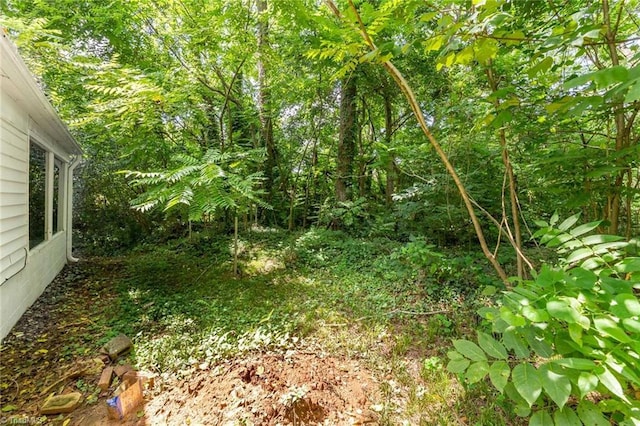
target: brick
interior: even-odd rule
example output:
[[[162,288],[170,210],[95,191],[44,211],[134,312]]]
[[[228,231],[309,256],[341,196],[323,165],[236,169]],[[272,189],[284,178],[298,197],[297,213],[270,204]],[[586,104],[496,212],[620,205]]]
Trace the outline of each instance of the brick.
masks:
[[[79,392],[73,392],[71,393],[49,397],[44,403],[40,410],[41,415],[48,415],[72,412],[80,403],[82,399],[82,394]]]
[[[114,373],[114,368],[110,366],[109,366],[105,368],[104,368],[101,375],[98,385],[102,391],[105,391],[110,387],[113,373]]]
[[[120,378],[122,378],[124,374],[128,373],[126,372],[134,371],[133,367],[130,365],[127,364],[123,365],[118,365],[114,367],[114,373]]]

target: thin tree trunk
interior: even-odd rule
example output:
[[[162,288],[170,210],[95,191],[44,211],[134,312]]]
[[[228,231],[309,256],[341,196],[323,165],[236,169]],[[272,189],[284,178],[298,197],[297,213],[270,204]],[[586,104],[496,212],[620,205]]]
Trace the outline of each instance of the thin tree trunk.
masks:
[[[453,180],[462,198],[471,220],[483,252],[486,257],[498,274],[508,288],[511,287],[506,273],[489,248],[485,238],[479,221],[475,213],[472,202],[463,184],[445,152],[430,131],[425,119],[424,115],[412,89],[401,73],[389,60],[382,62],[384,67],[392,77],[405,96],[423,132],[428,139]],[[357,17],[361,34],[371,50],[376,50],[377,48],[369,36],[357,10],[352,0],[349,0],[349,5]],[[339,10],[331,0],[326,0],[332,10],[338,18],[342,19]]]
[[[393,124],[393,112],[392,108],[391,97],[387,90],[383,90],[383,94],[385,117],[385,143],[388,149],[387,154],[388,158],[386,162],[386,178],[385,199],[388,207],[392,204],[392,198],[395,188],[395,170],[394,157],[389,151],[392,140]]]
[[[519,217],[520,216],[515,177],[509,155],[505,129],[502,125],[499,131],[499,138],[502,151],[502,159],[507,176],[509,187],[509,197],[511,208],[511,212],[513,227],[512,232],[508,226],[508,218],[505,217],[505,223],[507,223],[507,231],[513,233],[513,238],[516,243],[516,251],[517,273],[518,277],[522,279],[524,276],[524,265],[522,253],[522,244],[521,229]],[[486,70],[486,74],[493,94],[498,90],[497,82],[490,64]],[[500,102],[497,97],[494,101],[494,106],[497,114],[500,109]]]
[[[267,193],[268,201],[272,201],[274,192],[274,174],[277,162],[277,152],[273,135],[273,125],[271,105],[271,94],[268,85],[268,74],[265,56],[269,46],[268,37],[268,18],[266,14],[267,8],[267,0],[257,0],[258,24],[258,50],[257,54],[258,88],[258,107],[261,126],[261,134],[264,146],[266,148],[267,158],[265,165],[265,176],[266,180],[265,184]]]
[[[237,211],[234,216],[234,254],[233,267],[234,277],[238,277],[238,220]]]

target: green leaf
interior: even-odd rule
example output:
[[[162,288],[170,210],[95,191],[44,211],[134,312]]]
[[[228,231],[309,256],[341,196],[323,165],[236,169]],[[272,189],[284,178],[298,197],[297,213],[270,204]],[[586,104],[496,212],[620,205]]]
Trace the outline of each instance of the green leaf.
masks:
[[[547,365],[542,365],[539,370],[541,380],[543,388],[552,400],[557,404],[560,409],[562,409],[568,400],[571,393],[571,382],[566,376],[556,373],[550,370]]]
[[[550,414],[545,410],[537,411],[531,416],[529,422],[529,426],[554,426],[554,422]]]
[[[594,374],[587,372],[581,372],[578,378],[577,385],[580,392],[581,398],[583,398],[590,392],[595,390],[599,382],[598,378]]]
[[[611,424],[603,415],[596,405],[589,401],[581,401],[577,407],[577,412],[580,419],[584,425],[593,426],[610,426]]]
[[[524,342],[521,336],[516,333],[515,328],[509,327],[504,331],[502,340],[507,348],[513,350],[515,354],[518,358],[528,358],[530,354],[530,351],[528,347]]]
[[[485,361],[480,361],[474,363],[470,365],[465,375],[466,379],[471,384],[476,383],[483,379],[489,372],[489,364]]]
[[[578,370],[585,370],[589,371],[595,369],[597,365],[593,361],[588,359],[578,358],[563,358],[559,359],[555,359],[550,362],[560,366]]]
[[[14,405],[6,405],[2,407],[1,412],[9,412],[14,411],[18,409],[18,407]]]
[[[504,306],[500,308],[500,316],[505,322],[511,326],[521,327],[527,324],[525,318],[520,315],[516,314],[507,307]]]
[[[592,222],[585,224],[581,225],[568,232],[575,237],[577,237],[585,234],[591,231],[601,225],[602,221],[594,221],[596,222]]]
[[[626,330],[627,330],[632,333],[640,334],[640,321],[631,318],[627,318],[623,320],[622,319],[622,324]]]
[[[544,358],[549,358],[554,354],[553,350],[549,344],[541,337],[536,334],[532,328],[529,328],[523,333],[527,342],[537,355]]]
[[[535,322],[545,322],[549,320],[549,316],[545,310],[537,309],[527,305],[522,308],[522,315],[530,321]]]
[[[587,248],[583,248],[576,250],[569,255],[566,259],[566,263],[570,264],[585,259],[594,255],[594,250],[589,247],[585,247]]]
[[[454,340],[453,343],[454,347],[463,355],[473,361],[487,361],[486,355],[482,349],[477,345],[471,341],[465,340],[459,339],[461,340]]]
[[[546,305],[548,311],[551,316],[560,320],[564,321],[568,323],[578,323],[581,315],[576,309],[571,306],[567,300],[555,298],[548,301]]]
[[[489,373],[489,377],[492,383],[497,390],[502,393],[504,389],[507,384],[511,371],[507,362],[503,361],[496,361],[490,366]]]
[[[512,380],[515,387],[519,394],[526,400],[530,407],[533,405],[540,395],[542,391],[542,385],[538,371],[531,365],[527,363],[519,364],[512,370]]]
[[[528,75],[532,78],[536,76],[536,75],[540,73],[544,73],[552,67],[553,63],[553,58],[549,57],[545,57],[544,59],[526,71]],[[547,226],[546,224],[542,226]]]
[[[481,348],[490,356],[497,359],[507,359],[507,352],[503,344],[499,342],[489,335],[485,333],[478,331],[477,334],[478,338],[478,342]]]
[[[565,231],[571,228],[579,219],[581,214],[577,212],[577,214],[571,216],[562,222],[557,228],[561,231]]]
[[[625,103],[631,103],[636,101],[640,99],[640,79],[637,79],[635,83],[631,85],[625,97]]]
[[[448,358],[452,360],[457,360],[464,359],[464,358],[459,352],[455,351],[448,351],[447,354]]]
[[[600,318],[594,318],[593,323],[595,328],[601,333],[606,336],[612,337],[620,342],[624,343],[628,343],[632,341],[632,340],[621,327],[618,326],[616,322],[609,318],[598,317]]]
[[[640,303],[634,295],[630,294],[624,294],[624,293],[616,296],[611,303],[610,310],[612,314],[621,319],[629,318],[635,316],[640,316]]]
[[[576,413],[569,407],[565,407],[561,410],[557,410],[554,414],[554,420],[556,425],[561,426],[582,426],[582,423]]]
[[[452,373],[455,374],[459,374],[464,372],[470,364],[470,360],[462,358],[464,359],[451,359],[447,365],[447,370]]]
[[[597,374],[599,381],[603,384],[605,388],[612,392],[612,394],[616,396],[624,401],[628,403],[628,400],[624,394],[623,388],[620,382],[613,374],[610,370],[605,367],[604,366],[604,370],[601,374]]]

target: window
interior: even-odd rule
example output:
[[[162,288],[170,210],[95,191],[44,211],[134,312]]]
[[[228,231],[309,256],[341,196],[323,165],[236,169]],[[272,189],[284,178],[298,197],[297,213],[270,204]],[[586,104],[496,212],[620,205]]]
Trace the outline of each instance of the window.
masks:
[[[29,174],[29,249],[33,248],[45,240],[46,192],[46,151],[32,141],[30,144]]]

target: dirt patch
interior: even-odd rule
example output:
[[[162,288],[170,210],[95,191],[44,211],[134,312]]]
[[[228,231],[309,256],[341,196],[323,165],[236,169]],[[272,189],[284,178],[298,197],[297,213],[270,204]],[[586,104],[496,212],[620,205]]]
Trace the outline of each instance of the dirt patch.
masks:
[[[149,398],[124,424],[150,425],[155,424],[178,425],[235,425],[239,424],[256,425],[377,425],[377,415],[372,409],[380,398],[377,381],[372,374],[360,365],[357,361],[307,352],[289,351],[283,354],[258,354],[226,362],[211,370],[197,372],[190,379],[170,385],[157,395]],[[104,407],[100,405],[93,407],[87,407],[72,413],[72,424],[85,425],[99,425],[122,424],[107,419]]]

